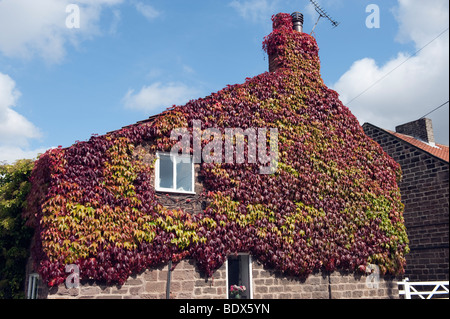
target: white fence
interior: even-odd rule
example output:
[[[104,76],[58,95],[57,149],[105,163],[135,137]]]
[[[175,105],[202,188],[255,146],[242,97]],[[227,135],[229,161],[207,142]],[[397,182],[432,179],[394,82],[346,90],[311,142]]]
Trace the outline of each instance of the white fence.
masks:
[[[414,296],[418,296],[422,299],[430,299],[436,295],[448,295],[443,298],[448,298],[449,292],[449,281],[440,281],[418,282],[409,282],[409,278],[405,278],[402,282],[397,282],[399,286],[399,294],[404,296],[405,299],[413,299]],[[428,291],[419,291],[425,289]],[[403,290],[402,290],[400,286],[403,286]]]

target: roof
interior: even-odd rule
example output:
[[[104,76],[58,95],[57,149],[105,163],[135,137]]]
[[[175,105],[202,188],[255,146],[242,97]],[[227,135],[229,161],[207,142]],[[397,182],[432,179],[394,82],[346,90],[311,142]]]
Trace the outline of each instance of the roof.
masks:
[[[393,135],[402,140],[426,152],[447,162],[449,162],[449,146],[444,145],[436,143],[434,144],[427,143],[417,139],[411,136],[399,133],[385,129],[382,129],[385,131],[392,135]]]
[[[115,130],[107,132],[107,134],[109,134],[120,131],[120,130],[134,126],[145,123],[151,123],[155,121],[157,117],[161,115],[162,114],[156,114],[151,116],[147,119],[139,121],[136,123],[124,126],[122,128]]]

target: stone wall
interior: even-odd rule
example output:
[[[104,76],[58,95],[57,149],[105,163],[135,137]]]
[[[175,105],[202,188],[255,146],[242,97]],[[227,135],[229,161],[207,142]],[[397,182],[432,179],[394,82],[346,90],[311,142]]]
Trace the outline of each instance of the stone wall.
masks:
[[[132,276],[121,286],[117,285],[109,286],[91,281],[81,281],[79,288],[67,288],[64,284],[59,286],[41,290],[40,298],[57,299],[165,299],[168,279],[168,265],[163,265],[159,267],[151,270],[147,270],[140,274]],[[170,298],[177,299],[212,299],[210,298],[224,299],[227,297],[226,286],[226,266],[224,265],[214,273],[213,277],[206,278],[200,274],[195,264],[192,260],[182,260],[171,273]]]
[[[256,299],[329,299],[329,293],[328,288],[329,282],[329,278],[320,274],[315,274],[311,275],[305,280],[300,280],[294,277],[286,277],[264,268],[260,263],[254,261],[252,264],[253,290],[253,297]]]
[[[294,277],[288,277],[277,274],[270,270],[265,269],[262,265],[257,262],[253,262],[252,269],[254,298],[257,299],[370,299],[399,299],[397,279],[393,277],[386,278],[380,277],[377,283],[377,287],[373,287],[367,283],[367,275],[357,275],[352,273],[340,272],[334,272],[330,274],[324,273],[319,273],[313,274],[302,280]]]
[[[407,263],[405,276],[412,281],[436,281],[449,280],[449,163],[437,158],[422,150],[400,139],[389,133],[370,124],[366,123],[363,127],[366,134],[376,141],[395,161],[401,165],[403,177],[399,185],[402,197],[402,201],[405,206],[404,215],[411,251],[406,257]]]
[[[380,278],[377,288],[371,288],[366,282],[367,276],[361,276],[348,273],[335,272],[331,274],[314,274],[303,280],[293,277],[288,277],[277,274],[270,270],[266,269],[258,261],[252,261],[252,289],[254,299],[325,299],[398,298],[397,278]],[[80,287],[67,289],[64,285],[47,289],[38,297],[53,299],[165,299],[168,275],[168,265],[151,270],[147,270],[140,274],[130,277],[123,286],[108,286],[90,281],[81,283]],[[227,283],[226,264],[216,271],[211,278],[205,278],[198,270],[193,260],[182,260],[171,273],[170,298],[175,299],[227,299]]]

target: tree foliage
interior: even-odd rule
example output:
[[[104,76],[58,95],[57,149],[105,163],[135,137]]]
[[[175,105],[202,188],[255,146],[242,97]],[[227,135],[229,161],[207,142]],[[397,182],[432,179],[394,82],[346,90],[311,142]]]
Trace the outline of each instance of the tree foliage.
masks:
[[[26,226],[22,214],[28,193],[30,189],[29,179],[33,166],[33,161],[29,160],[20,160],[11,165],[4,164],[0,166],[0,298],[22,298],[25,275],[25,268],[29,254],[29,249],[32,233],[32,229]]]

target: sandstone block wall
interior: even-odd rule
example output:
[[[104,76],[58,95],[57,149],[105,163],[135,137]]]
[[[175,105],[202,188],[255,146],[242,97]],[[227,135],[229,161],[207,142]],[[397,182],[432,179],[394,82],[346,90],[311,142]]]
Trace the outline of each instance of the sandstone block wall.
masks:
[[[164,265],[154,269],[147,270],[140,274],[130,277],[123,286],[115,285],[109,286],[91,281],[81,281],[79,288],[72,288],[68,289],[64,284],[57,287],[48,288],[42,287],[39,298],[58,299],[165,299],[167,286],[168,274],[168,265]],[[224,299],[227,297],[226,284],[226,266],[224,265],[214,273],[213,278],[205,278],[198,270],[195,264],[192,260],[182,260],[171,273],[170,298],[177,299]]]
[[[379,298],[385,299],[398,297],[397,278],[380,278],[377,289],[371,287],[366,283],[367,275],[359,276],[349,273],[335,272],[331,274],[320,273],[311,275],[305,281],[297,278],[283,276],[265,268],[258,261],[252,261],[252,291],[254,299],[344,299]],[[63,285],[48,289],[42,287],[39,298],[60,299],[166,299],[168,266],[164,265],[155,269],[147,270],[140,274],[130,277],[123,286],[108,286],[91,281],[82,282],[78,288],[67,288]],[[198,270],[193,260],[182,260],[171,273],[170,298],[175,299],[227,299],[227,276],[225,264],[215,272],[212,278],[205,278]]]
[[[338,272],[334,272],[330,274],[324,273],[311,274],[307,279],[303,280],[293,277],[282,276],[264,268],[259,262],[253,262],[253,295],[255,299],[370,299],[399,299],[397,279],[393,277],[380,277],[377,282],[379,286],[375,287],[367,283],[367,275],[356,275],[352,273]]]

